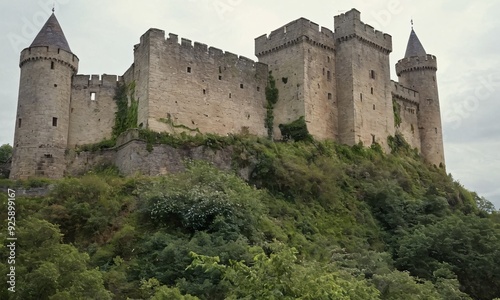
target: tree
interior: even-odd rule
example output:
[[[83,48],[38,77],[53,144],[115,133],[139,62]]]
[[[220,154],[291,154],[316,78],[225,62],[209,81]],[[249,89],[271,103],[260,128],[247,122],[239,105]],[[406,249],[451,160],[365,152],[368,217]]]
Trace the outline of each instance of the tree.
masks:
[[[111,299],[111,295],[104,287],[102,275],[98,270],[88,268],[89,254],[79,252],[74,246],[61,243],[62,236],[56,226],[46,221],[28,217],[18,228],[18,238],[19,244],[18,261],[16,267],[18,282],[24,283],[18,285],[14,298],[15,299]]]
[[[324,266],[317,263],[300,264],[296,256],[298,252],[293,248],[288,248],[279,244],[272,245],[273,253],[268,256],[262,252],[254,256],[251,267],[241,261],[237,262],[231,261],[229,265],[220,264],[220,258],[204,256],[190,253],[194,259],[190,268],[200,267],[206,270],[219,270],[223,275],[224,280],[231,286],[226,299],[295,299],[312,300],[331,299],[360,300],[379,299],[379,292],[365,280],[356,278],[349,274],[331,269],[331,265]]]
[[[496,228],[491,220],[473,215],[452,215],[435,224],[420,227],[401,239],[396,262],[399,268],[409,270],[414,276],[434,280],[439,280],[435,273],[447,269],[456,275],[465,292],[475,299],[488,300],[500,296],[500,267],[498,263],[500,259],[500,230]]]
[[[8,144],[2,144],[4,145],[0,146],[0,162],[6,162],[12,155],[12,146]]]

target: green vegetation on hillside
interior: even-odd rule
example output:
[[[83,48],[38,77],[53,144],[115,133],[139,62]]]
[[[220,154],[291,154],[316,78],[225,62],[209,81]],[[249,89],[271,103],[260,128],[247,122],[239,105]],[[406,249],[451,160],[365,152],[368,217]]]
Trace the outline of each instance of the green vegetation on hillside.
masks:
[[[350,147],[329,142],[299,142],[277,143],[254,137],[210,137],[210,141],[200,141],[199,145],[234,148],[234,170],[247,167],[252,170],[248,183],[233,174],[219,171],[207,163],[189,161],[185,172],[162,177],[120,177],[114,169],[94,171],[80,178],[68,178],[55,182],[50,194],[41,198],[18,197],[16,206],[19,244],[16,272],[18,289],[11,299],[355,299],[492,299],[500,295],[500,217],[488,201],[466,190],[441,169],[423,164],[418,155],[397,137],[392,139],[393,155],[383,154],[379,147],[365,148],[359,145]],[[0,273],[7,274],[5,245],[0,251]],[[151,144],[167,137],[144,132]],[[2,288],[0,298],[6,300],[7,292]],[[5,206],[6,194],[1,194],[0,198]],[[5,222],[5,209],[0,217]]]

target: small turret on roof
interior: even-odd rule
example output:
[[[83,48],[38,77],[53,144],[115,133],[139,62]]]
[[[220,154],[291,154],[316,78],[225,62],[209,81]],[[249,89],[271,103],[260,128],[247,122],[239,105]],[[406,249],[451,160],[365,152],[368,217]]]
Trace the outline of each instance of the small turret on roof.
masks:
[[[69,52],[71,52],[71,50],[60,25],[54,13],[53,12],[47,21],[38,34],[35,38],[30,47],[49,46],[54,46]]]

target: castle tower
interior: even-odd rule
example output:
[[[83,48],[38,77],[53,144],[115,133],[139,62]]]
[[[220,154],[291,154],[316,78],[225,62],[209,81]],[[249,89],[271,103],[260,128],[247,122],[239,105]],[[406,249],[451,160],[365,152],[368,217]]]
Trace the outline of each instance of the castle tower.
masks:
[[[323,27],[304,18],[300,18],[272,31],[269,35],[263,35],[255,39],[255,53],[260,62],[267,64],[272,75],[276,81],[276,86],[279,91],[279,98],[274,108],[274,137],[280,137],[279,125],[289,123],[304,116],[309,132],[318,139],[337,139],[337,114],[335,72],[335,58],[333,33],[330,29]]]
[[[21,179],[39,176],[54,178],[62,177],[65,169],[65,151],[67,147],[68,137],[72,77],[77,71],[79,60],[71,51],[60,25],[54,14],[52,14],[40,31],[30,46],[21,52],[20,63],[21,72],[12,163],[12,169],[10,175],[11,179]]]
[[[419,92],[420,96],[418,115],[418,124],[421,142],[421,152],[425,160],[434,165],[439,166],[445,166],[443,142],[439,100],[436,75],[437,67],[437,61],[435,56],[426,53],[414,30],[412,28],[405,55],[396,65],[396,70],[399,81],[403,86],[410,88]]]
[[[375,143],[381,144],[382,148],[388,151],[387,137],[394,135],[394,119],[390,81],[390,70],[389,55],[392,50],[392,37],[375,29],[371,26],[362,22],[360,18],[360,12],[354,8],[345,13],[334,17],[334,34],[336,50],[336,71],[339,131],[339,141],[344,144],[353,145],[361,142],[364,146],[369,146]]]

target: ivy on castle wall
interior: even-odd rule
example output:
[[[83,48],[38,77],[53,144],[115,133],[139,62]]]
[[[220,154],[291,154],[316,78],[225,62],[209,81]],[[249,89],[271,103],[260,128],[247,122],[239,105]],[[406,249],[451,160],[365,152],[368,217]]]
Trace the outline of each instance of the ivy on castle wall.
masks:
[[[395,127],[399,127],[402,122],[401,113],[401,106],[397,101],[397,100],[393,98],[393,105],[394,119],[394,123]]]
[[[268,138],[272,139],[273,137],[274,110],[273,112],[274,106],[278,100],[279,95],[279,91],[276,87],[276,82],[270,70],[268,78],[268,84],[266,87],[265,92],[267,103],[266,110],[267,108],[265,123],[265,127],[267,128]]]
[[[159,121],[166,124],[170,125],[173,129],[180,129],[185,130],[191,132],[196,132],[200,134],[201,134],[201,130],[200,132],[199,128],[191,128],[185,125],[181,124],[175,124],[170,115],[168,115],[167,118],[160,118]]]
[[[115,124],[113,128],[113,137],[115,138],[128,129],[135,128],[137,127],[138,117],[138,102],[135,98],[135,89],[136,85],[134,81],[128,84],[121,84],[117,87],[116,92],[114,99],[117,106],[117,110],[115,114]]]

